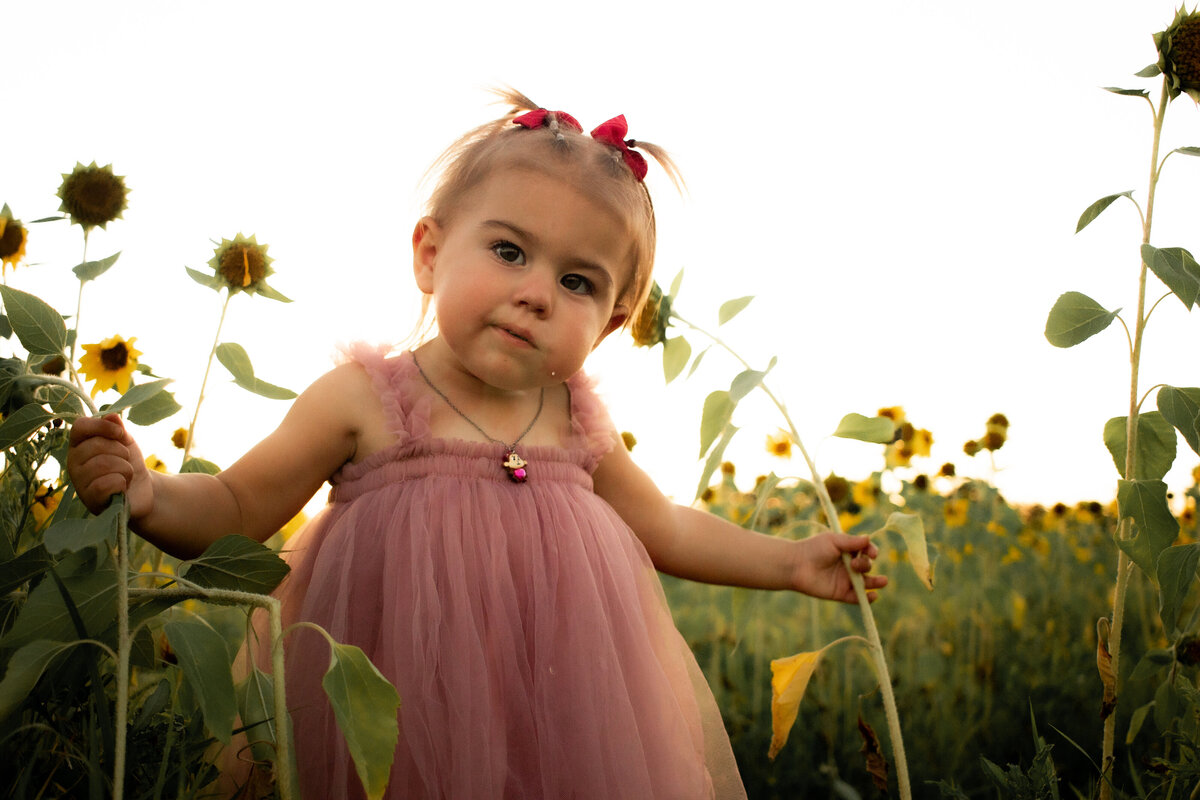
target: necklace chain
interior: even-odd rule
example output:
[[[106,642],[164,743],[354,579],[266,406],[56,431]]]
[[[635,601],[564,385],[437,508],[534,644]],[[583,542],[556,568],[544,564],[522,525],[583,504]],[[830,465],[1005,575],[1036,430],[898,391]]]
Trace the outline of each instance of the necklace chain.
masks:
[[[544,402],[545,386],[541,390],[537,410],[529,423],[517,438],[510,444],[491,436],[452,402],[450,398],[433,383],[421,366],[414,352],[412,353],[413,361],[419,373],[427,385],[454,411],[490,442],[502,444],[509,453],[513,453],[517,445],[532,429],[540,417],[543,409]]]

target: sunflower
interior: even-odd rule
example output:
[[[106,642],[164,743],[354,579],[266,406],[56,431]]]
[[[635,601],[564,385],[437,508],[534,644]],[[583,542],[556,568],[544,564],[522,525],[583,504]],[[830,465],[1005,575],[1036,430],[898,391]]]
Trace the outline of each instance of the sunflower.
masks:
[[[27,228],[18,220],[14,218],[8,206],[4,205],[0,212],[0,271],[5,273],[10,265],[15,267],[24,259],[28,234]]]
[[[792,438],[788,432],[780,429],[777,434],[766,436],[766,448],[768,453],[783,458],[790,458],[792,453]]]
[[[188,442],[188,430],[182,427],[175,430],[172,435],[171,439],[174,446],[179,449],[185,449]]]
[[[655,282],[645,303],[636,317],[631,327],[631,332],[636,346],[651,347],[665,342],[671,309],[670,299],[662,291],[660,286]]]
[[[31,512],[37,528],[42,528],[53,515],[60,504],[63,494],[62,487],[54,489],[42,483],[37,487],[31,508]]]
[[[125,185],[124,178],[113,173],[111,165],[100,167],[94,162],[87,166],[78,163],[71,173],[62,175],[64,179],[58,191],[58,195],[62,201],[60,209],[69,215],[73,223],[81,225],[85,231],[97,226],[103,228],[110,222],[120,217],[127,206],[128,190]]]
[[[86,380],[95,380],[91,393],[93,397],[101,391],[115,387],[121,393],[127,391],[131,383],[131,377],[137,366],[137,359],[142,353],[132,347],[137,337],[126,340],[116,334],[100,343],[83,345],[84,353],[80,360],[80,366]]]
[[[254,236],[246,237],[239,233],[232,240],[224,239],[214,251],[214,256],[208,263],[214,269],[217,284],[229,288],[230,292],[244,291],[252,293],[264,287],[264,278],[274,273],[270,265],[273,259],[267,255],[268,246],[258,244]]]
[[[1182,4],[1168,29],[1153,35],[1159,55],[1156,67],[1163,73],[1171,100],[1184,92],[1200,104],[1200,13],[1195,8],[1189,13]]]

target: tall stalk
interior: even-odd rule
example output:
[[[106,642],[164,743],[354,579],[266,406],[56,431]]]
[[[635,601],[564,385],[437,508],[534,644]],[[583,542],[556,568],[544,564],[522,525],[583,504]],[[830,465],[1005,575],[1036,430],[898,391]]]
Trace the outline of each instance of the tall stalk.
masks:
[[[220,339],[220,335],[230,302],[233,295],[232,291],[227,291],[223,304],[212,346],[208,358],[198,397],[196,403],[193,416],[189,426],[183,454],[182,463],[186,463],[191,449],[196,425],[201,406],[205,396],[205,391],[212,364]]]

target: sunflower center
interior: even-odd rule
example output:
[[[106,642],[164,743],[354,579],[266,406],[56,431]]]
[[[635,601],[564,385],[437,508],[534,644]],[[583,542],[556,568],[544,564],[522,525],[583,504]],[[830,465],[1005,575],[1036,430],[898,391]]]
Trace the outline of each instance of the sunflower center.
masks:
[[[10,258],[17,255],[20,251],[23,243],[25,234],[23,226],[11,220],[3,229],[3,233],[0,233],[0,258]]]
[[[122,181],[104,169],[77,173],[69,178],[63,194],[68,201],[68,212],[84,224],[102,225],[116,218],[122,212],[125,199],[125,189]]]
[[[110,348],[103,348],[100,353],[100,359],[102,364],[106,370],[115,371],[125,368],[128,363],[129,357],[128,349],[122,341]]]
[[[1182,89],[1200,85],[1200,17],[1193,17],[1184,21],[1172,39],[1172,59],[1174,63],[1176,74],[1180,80]]]
[[[260,249],[252,246],[238,244],[227,247],[220,257],[219,268],[221,275],[231,286],[240,287],[245,287],[260,281],[265,277],[265,259]]]

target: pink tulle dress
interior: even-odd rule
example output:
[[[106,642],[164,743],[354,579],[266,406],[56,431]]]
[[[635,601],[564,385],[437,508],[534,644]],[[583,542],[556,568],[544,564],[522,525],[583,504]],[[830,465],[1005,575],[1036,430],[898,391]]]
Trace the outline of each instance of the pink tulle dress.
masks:
[[[395,442],[360,462],[346,465],[334,476],[329,506],[288,544],[293,571],[280,589],[286,621],[313,620],[340,641],[361,647],[401,694],[400,737],[386,797],[463,800],[511,798],[617,799],[746,797],[711,693],[668,611],[656,573],[641,543],[612,509],[593,492],[591,472],[613,442],[608,416],[583,375],[570,379],[572,438],[569,448],[528,447],[529,479],[517,485],[501,469],[502,445],[431,438],[429,424],[431,403],[439,402],[418,375],[410,352],[387,358],[385,351],[356,345],[350,355],[366,369],[379,393]],[[328,666],[328,649],[318,634],[301,628],[287,640],[287,678],[302,793],[306,800],[363,797],[363,792],[319,680]]]

